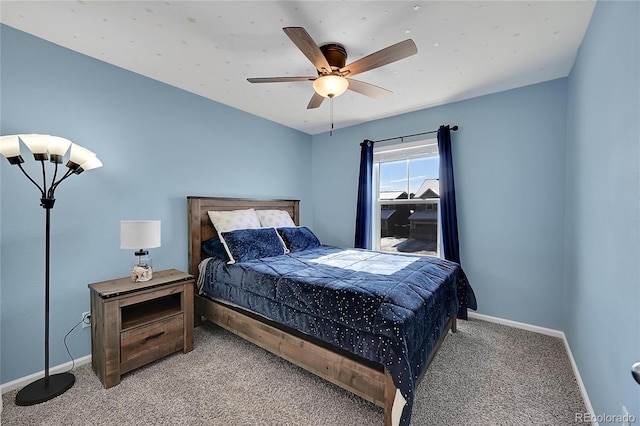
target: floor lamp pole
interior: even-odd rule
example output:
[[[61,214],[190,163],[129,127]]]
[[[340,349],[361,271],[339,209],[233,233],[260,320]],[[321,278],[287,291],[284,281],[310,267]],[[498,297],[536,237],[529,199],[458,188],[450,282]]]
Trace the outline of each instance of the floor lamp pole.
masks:
[[[49,387],[49,328],[50,306],[50,216],[51,208],[45,208],[46,214],[45,237],[45,338],[44,342],[45,354],[45,374],[44,378],[45,382],[44,385]]]
[[[50,305],[50,213],[55,200],[50,198],[41,198],[41,205],[45,208],[46,214],[45,237],[45,338],[44,342],[45,350],[45,362],[44,377],[26,386],[18,392],[15,399],[16,405],[23,406],[32,405],[44,402],[62,394],[72,387],[75,382],[75,376],[68,372],[52,375],[49,374],[49,327]]]

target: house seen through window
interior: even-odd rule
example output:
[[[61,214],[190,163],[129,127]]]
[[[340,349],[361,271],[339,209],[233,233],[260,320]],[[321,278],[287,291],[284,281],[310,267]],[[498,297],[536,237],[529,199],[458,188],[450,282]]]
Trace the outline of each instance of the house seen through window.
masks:
[[[415,254],[439,256],[440,250],[439,189],[439,162],[437,141],[433,139],[385,146],[374,148],[374,190],[373,235],[374,249]]]

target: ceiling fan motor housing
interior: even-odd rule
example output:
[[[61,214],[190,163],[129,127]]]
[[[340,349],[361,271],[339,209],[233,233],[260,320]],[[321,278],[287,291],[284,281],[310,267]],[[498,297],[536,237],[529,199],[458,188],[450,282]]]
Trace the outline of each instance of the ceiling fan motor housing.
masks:
[[[330,65],[333,71],[337,71],[345,66],[347,58],[347,53],[343,45],[336,43],[331,43],[320,46],[320,49]]]

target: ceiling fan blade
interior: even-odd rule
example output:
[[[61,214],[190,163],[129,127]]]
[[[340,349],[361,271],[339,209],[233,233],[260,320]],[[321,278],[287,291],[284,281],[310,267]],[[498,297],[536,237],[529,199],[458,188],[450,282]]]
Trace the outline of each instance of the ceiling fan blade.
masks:
[[[247,78],[247,81],[254,83],[268,83],[287,82],[310,81],[314,80],[318,77],[265,77],[263,78]]]
[[[409,39],[398,43],[373,53],[355,61],[340,69],[340,71],[346,78],[366,71],[371,70],[408,57],[417,53],[417,48],[413,40]]]
[[[318,108],[322,103],[324,99],[324,97],[314,92],[314,93],[308,105],[307,104],[307,109],[311,109]]]
[[[286,27],[282,29],[292,41],[311,62],[320,73],[330,73],[332,70],[330,65],[317,44],[303,27]]]
[[[377,99],[382,100],[388,98],[394,93],[384,88],[367,83],[349,78],[347,80],[349,83],[348,89],[361,94]]]

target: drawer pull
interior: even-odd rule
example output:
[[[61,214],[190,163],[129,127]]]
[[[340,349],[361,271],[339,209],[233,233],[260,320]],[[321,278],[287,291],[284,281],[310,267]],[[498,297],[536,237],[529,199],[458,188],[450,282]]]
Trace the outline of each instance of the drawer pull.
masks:
[[[164,331],[160,331],[160,332],[150,335],[146,337],[145,336],[145,340],[151,340],[156,338],[159,337],[165,333]]]

